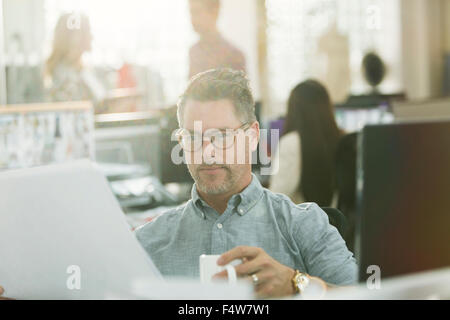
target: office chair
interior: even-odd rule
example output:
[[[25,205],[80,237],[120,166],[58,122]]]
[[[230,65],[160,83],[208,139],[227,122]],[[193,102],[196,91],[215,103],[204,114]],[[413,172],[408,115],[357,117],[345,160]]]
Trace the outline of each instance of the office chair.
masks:
[[[346,219],[348,227],[344,234],[341,233],[346,241],[350,250],[353,251],[354,246],[356,203],[356,168],[357,146],[357,133],[351,133],[342,137],[338,145],[336,156],[336,183],[338,195],[338,203],[337,207]]]
[[[346,217],[345,216],[342,212],[335,208],[329,207],[321,207],[321,208],[327,215],[329,219],[330,224],[334,226],[338,231],[342,237],[346,242],[348,247],[348,243],[347,239],[349,232],[349,227],[350,227]],[[353,248],[349,248],[351,252]]]

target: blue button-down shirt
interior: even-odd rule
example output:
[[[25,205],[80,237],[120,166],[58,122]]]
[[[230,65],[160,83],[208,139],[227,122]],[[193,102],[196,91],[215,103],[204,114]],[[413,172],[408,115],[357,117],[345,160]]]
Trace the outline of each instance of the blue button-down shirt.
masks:
[[[355,283],[357,278],[357,266],[354,258],[336,228],[330,225],[326,213],[314,203],[295,204],[286,196],[274,193],[262,187],[254,174],[251,182],[241,193],[233,195],[229,201],[225,211],[221,215],[199,197],[194,183],[192,190],[192,199],[185,204],[167,212],[136,230],[136,236],[155,264],[164,276],[199,277],[199,256],[203,254],[221,254],[239,245],[253,246],[262,248],[273,258],[284,265],[321,278],[328,283],[343,285]]]

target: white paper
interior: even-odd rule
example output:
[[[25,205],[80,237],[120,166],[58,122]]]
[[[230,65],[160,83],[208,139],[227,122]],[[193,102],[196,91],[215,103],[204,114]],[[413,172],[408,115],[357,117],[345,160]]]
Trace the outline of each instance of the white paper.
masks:
[[[151,288],[151,280],[161,279],[160,274],[129,228],[123,213],[100,170],[88,161],[80,161],[69,164],[56,165],[27,169],[11,170],[0,173],[0,285],[4,287],[6,296],[21,299],[100,299],[116,296],[125,296],[133,291],[133,283],[139,278]]]
[[[330,290],[325,297],[325,299],[334,300],[427,300],[450,300],[450,267],[440,269],[421,272],[383,279],[379,283],[378,287],[374,285],[374,281],[368,280],[367,283],[360,283],[356,286],[352,287],[346,287]]]
[[[239,280],[235,283],[230,284],[225,280],[203,284],[197,280],[177,277],[173,278],[169,278],[163,281],[153,281],[150,283],[147,281],[141,281],[138,279],[133,283],[132,288],[131,295],[113,295],[106,297],[110,299],[132,299],[173,300],[250,300],[255,298],[252,285],[248,282],[243,280]]]

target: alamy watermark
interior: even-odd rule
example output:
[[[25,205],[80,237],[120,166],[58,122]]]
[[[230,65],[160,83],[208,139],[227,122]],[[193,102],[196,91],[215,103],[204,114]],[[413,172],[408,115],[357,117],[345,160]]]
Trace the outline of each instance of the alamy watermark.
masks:
[[[202,121],[195,121],[193,132],[183,129],[174,130],[171,135],[171,141],[175,141],[180,142],[171,149],[171,160],[175,165],[186,164],[226,165],[243,164],[256,164],[258,160],[261,165],[260,175],[269,175],[276,174],[279,168],[278,163],[278,152],[272,152],[270,158],[264,148],[256,148],[259,142],[259,137],[265,137],[270,138],[271,146],[278,145],[280,137],[279,129],[259,129],[259,136],[257,131],[252,128],[244,129],[228,129],[222,130],[214,129],[210,129],[203,131]],[[257,150],[257,156],[251,156]],[[210,141],[206,145],[205,141]]]
[[[67,18],[66,25],[67,29],[72,30],[80,30],[81,28],[81,15],[78,13],[73,13]]]
[[[367,267],[366,272],[366,273],[371,275],[366,279],[366,285],[369,290],[380,290],[381,288],[381,268],[377,265],[371,265]]]
[[[375,5],[371,5],[366,8],[366,13],[367,17],[366,22],[366,28],[369,30],[380,30],[381,28],[381,9],[379,6]]]
[[[81,268],[77,265],[69,265],[66,270],[66,273],[69,274],[69,275],[66,281],[66,285],[67,289],[72,290],[81,290]]]

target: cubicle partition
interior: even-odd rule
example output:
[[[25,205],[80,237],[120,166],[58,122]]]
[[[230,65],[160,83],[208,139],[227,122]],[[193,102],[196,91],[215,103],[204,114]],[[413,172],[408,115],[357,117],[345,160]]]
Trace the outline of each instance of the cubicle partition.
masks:
[[[414,121],[437,120],[446,120],[450,119],[450,97],[443,97],[441,98],[435,98],[422,100],[412,101],[398,102],[393,105],[393,111],[396,121]]]

